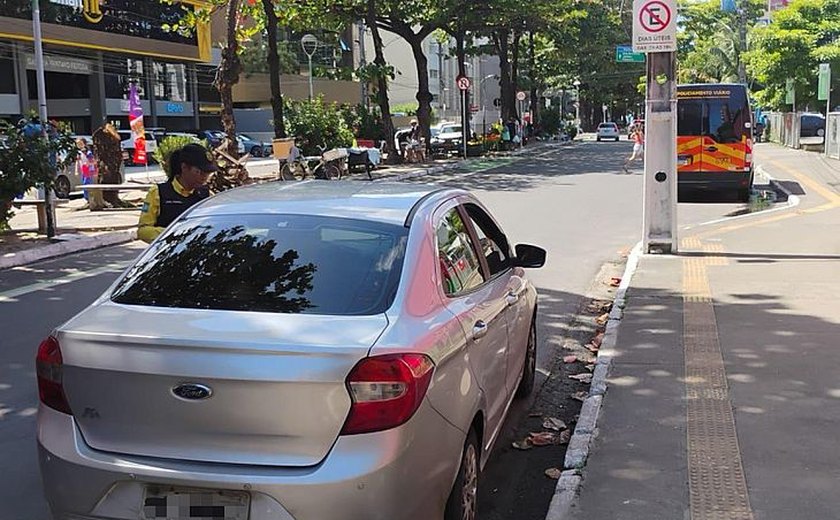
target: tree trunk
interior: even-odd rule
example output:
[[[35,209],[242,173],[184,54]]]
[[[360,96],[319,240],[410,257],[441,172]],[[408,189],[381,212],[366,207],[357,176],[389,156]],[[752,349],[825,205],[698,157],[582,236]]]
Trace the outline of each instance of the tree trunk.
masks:
[[[463,29],[459,28],[456,32],[455,36],[456,44],[456,55],[459,71],[459,76],[465,77],[468,76],[466,68],[465,33]],[[470,90],[461,92],[463,121],[462,132],[462,138],[466,144],[469,140],[471,127],[470,126]],[[466,159],[466,153],[463,151],[465,157]]]
[[[270,80],[271,100],[273,123],[275,138],[286,138],[283,110],[283,96],[280,81],[280,63],[278,49],[278,21],[274,6],[273,0],[263,0],[263,7],[265,12],[268,41],[268,63]]]
[[[221,122],[227,138],[227,154],[235,158],[238,154],[238,145],[236,137],[236,126],[233,111],[233,100],[232,91],[233,87],[239,80],[241,69],[241,62],[238,55],[238,49],[239,45],[236,36],[236,31],[238,19],[238,7],[241,0],[229,0],[226,13],[226,19],[227,25],[225,46],[222,51],[222,58],[215,79],[214,84],[220,94],[222,107],[221,116]]]
[[[529,51],[531,84],[530,99],[530,107],[532,128],[536,128],[539,118],[540,105],[539,101],[536,74],[535,52],[534,33],[532,30],[529,36]]]
[[[395,132],[390,108],[387,79],[385,74],[386,62],[384,55],[384,47],[379,29],[376,22],[375,0],[368,0],[367,23],[371,30],[374,44],[375,54],[374,62],[377,68],[376,83],[376,99],[380,110],[384,128],[383,129],[386,138],[383,152],[387,155],[387,164],[397,164],[401,159],[399,151],[395,148],[394,139]],[[365,37],[361,34],[360,38]]]
[[[507,123],[511,117],[515,116],[515,108],[510,100],[515,99],[515,95],[511,82],[511,67],[509,57],[509,32],[506,30],[500,30],[494,33],[497,54],[499,58],[500,74],[500,111],[503,122]]]
[[[521,33],[519,30],[515,30],[513,34],[511,65],[511,87],[510,91],[511,99],[511,104],[514,108],[514,117],[521,122],[521,114],[519,113],[518,100],[516,99],[516,95],[519,89],[518,81],[519,71],[519,61],[520,51]]]
[[[416,35],[409,42],[412,48],[418,76],[418,90],[416,96],[418,103],[417,120],[420,127],[422,137],[424,138],[427,152],[430,152],[430,148],[431,102],[433,98],[429,88],[428,61],[423,51],[422,45],[424,38]]]

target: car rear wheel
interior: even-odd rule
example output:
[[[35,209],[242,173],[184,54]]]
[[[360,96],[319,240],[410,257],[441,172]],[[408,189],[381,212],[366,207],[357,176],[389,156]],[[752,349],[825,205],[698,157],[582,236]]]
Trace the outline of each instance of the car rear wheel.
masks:
[[[477,436],[474,430],[471,430],[467,437],[461,457],[461,462],[454,485],[446,505],[444,520],[475,520],[477,513],[477,504],[479,469],[479,452]]]
[[[54,189],[55,193],[58,198],[65,199],[69,198],[71,190],[71,184],[69,179],[66,176],[62,175],[55,180]]]
[[[526,358],[523,367],[523,372],[516,393],[516,398],[524,398],[530,395],[533,391],[535,384],[537,336],[536,338],[536,319],[534,318],[531,323],[526,350]]]
[[[250,155],[253,157],[262,157],[262,151],[261,147],[257,146],[253,146],[250,151]]]

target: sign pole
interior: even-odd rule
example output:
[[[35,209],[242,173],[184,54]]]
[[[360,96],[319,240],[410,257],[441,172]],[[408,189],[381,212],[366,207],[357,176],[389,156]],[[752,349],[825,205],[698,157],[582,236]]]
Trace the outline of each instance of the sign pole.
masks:
[[[462,140],[463,156],[466,160],[467,156],[467,150],[468,144],[467,144],[469,132],[468,125],[467,127],[469,121],[467,111],[470,109],[467,106],[467,92],[466,88],[461,90],[462,96]]]
[[[633,46],[635,51],[647,52],[646,103],[644,137],[645,141],[644,158],[643,249],[645,253],[673,254],[678,251],[677,222],[677,131],[676,28],[677,8],[675,0],[633,0]]]

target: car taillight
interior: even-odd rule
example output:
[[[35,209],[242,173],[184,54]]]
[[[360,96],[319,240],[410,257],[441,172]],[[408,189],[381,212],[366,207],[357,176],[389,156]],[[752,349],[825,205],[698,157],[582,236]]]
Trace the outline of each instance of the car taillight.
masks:
[[[65,395],[62,383],[62,369],[63,361],[58,340],[54,336],[49,336],[39,346],[36,358],[36,369],[40,400],[46,405],[60,412],[72,415],[69,404]]]
[[[350,373],[347,379],[347,386],[353,402],[348,416],[341,433],[347,435],[375,432],[394,428],[408,421],[420,406],[431,381],[434,365],[427,356],[418,354],[396,354],[370,357],[361,360]]]

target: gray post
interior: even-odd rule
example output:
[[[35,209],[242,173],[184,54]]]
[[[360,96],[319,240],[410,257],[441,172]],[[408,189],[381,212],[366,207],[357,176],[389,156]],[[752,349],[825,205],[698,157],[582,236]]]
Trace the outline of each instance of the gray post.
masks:
[[[676,52],[671,52],[648,53],[647,70],[647,91],[645,124],[644,179],[644,228],[643,249],[645,253],[660,253],[669,254],[676,253],[678,248],[676,219],[677,187],[676,112]]]
[[[309,79],[309,99],[311,102],[314,98],[313,78],[312,59],[312,55],[308,56]]]
[[[36,70],[36,79],[37,83],[39,115],[42,131],[42,139],[49,139],[47,132],[47,104],[45,86],[43,51],[40,18],[40,10],[38,0],[32,0],[33,31],[35,52]],[[56,221],[52,197],[52,186],[44,186],[44,197],[46,209],[46,216],[47,235],[50,239],[55,236],[55,221]]]

